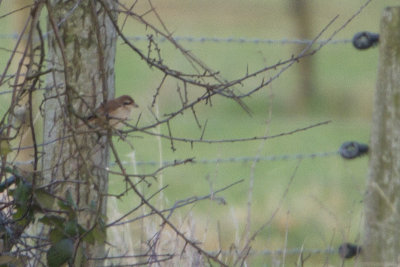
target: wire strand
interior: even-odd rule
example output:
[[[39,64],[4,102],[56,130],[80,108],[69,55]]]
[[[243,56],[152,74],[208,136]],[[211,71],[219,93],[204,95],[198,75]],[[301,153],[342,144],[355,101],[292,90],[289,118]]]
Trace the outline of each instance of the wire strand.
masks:
[[[307,45],[313,42],[313,40],[307,39],[290,39],[286,38],[280,39],[255,38],[243,37],[207,37],[203,36],[199,37],[191,36],[176,36],[171,38],[178,42],[201,43],[238,43],[259,44],[282,45],[292,45],[290,44]],[[314,41],[315,44],[345,44],[352,43],[352,39],[338,39],[336,40],[320,40]],[[0,34],[0,39],[19,39],[19,33],[6,33]],[[136,41],[140,42],[149,40],[150,36],[127,36],[128,40]],[[160,42],[166,42],[168,38],[160,37],[155,37],[151,36],[152,40],[156,40]]]

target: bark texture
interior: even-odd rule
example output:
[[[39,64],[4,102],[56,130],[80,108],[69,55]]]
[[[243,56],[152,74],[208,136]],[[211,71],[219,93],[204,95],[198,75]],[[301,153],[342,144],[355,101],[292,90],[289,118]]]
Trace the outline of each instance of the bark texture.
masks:
[[[101,228],[101,224],[105,221],[106,199],[104,195],[108,190],[108,174],[106,170],[109,159],[109,137],[88,132],[83,133],[79,126],[83,122],[78,118],[86,116],[104,101],[114,96],[114,70],[116,34],[107,13],[99,2],[94,0],[74,1],[50,0],[47,5],[48,13],[48,29],[49,67],[52,71],[47,80],[48,84],[53,88],[45,93],[44,110],[44,132],[43,136],[45,145],[43,149],[43,179],[39,184],[51,185],[51,192],[65,200],[67,195],[71,196],[76,205],[78,223],[88,229]],[[75,241],[74,246],[76,255],[80,254],[80,262],[75,262],[75,266],[94,266],[103,265],[98,261],[90,261],[91,258],[105,256],[103,243],[101,238],[96,238],[94,246],[80,239]],[[114,9],[115,1],[104,1],[110,10]],[[78,244],[82,250],[77,249]]]
[[[363,254],[364,266],[398,266],[400,262],[400,233],[399,229],[400,219],[400,7],[391,7],[384,10],[381,22],[379,52],[378,78],[375,98],[373,120],[370,145],[371,149],[368,181],[365,202],[365,226]]]

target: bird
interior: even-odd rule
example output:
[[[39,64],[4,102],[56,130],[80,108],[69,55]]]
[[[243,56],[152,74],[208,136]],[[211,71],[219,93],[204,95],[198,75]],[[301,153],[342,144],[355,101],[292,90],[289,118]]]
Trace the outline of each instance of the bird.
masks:
[[[138,108],[139,107],[132,98],[128,95],[123,95],[117,98],[112,99],[102,104],[94,110],[94,113],[87,117],[86,120],[88,125],[95,128],[106,128],[110,127],[118,130],[122,129],[126,122],[130,117],[134,108]]]

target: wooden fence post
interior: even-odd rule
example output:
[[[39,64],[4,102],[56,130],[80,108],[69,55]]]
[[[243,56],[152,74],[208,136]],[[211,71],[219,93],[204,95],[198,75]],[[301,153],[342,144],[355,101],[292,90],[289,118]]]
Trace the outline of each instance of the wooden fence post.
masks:
[[[365,223],[362,258],[364,266],[399,266],[400,262],[400,7],[389,7],[384,10],[381,20],[378,73],[374,104],[374,109],[371,134],[369,174],[365,199]]]

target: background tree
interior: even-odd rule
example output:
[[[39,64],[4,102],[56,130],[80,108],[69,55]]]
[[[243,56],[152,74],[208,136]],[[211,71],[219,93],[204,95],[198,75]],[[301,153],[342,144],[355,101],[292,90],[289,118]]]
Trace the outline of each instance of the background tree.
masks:
[[[298,88],[297,95],[295,98],[297,107],[303,110],[310,106],[312,99],[315,95],[314,75],[313,66],[313,57],[309,57],[300,62],[302,63],[295,67],[298,72]],[[302,39],[312,39],[312,25],[313,17],[312,2],[303,0],[292,0],[290,7],[293,14],[293,21],[295,25],[296,29],[297,38]],[[296,53],[301,52],[302,47],[300,46],[295,48],[298,50],[294,52]]]

